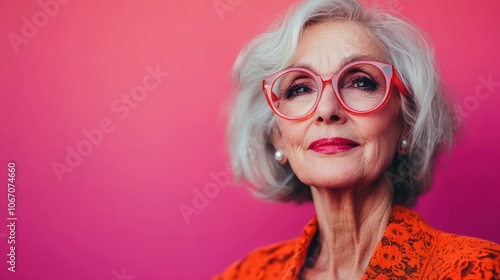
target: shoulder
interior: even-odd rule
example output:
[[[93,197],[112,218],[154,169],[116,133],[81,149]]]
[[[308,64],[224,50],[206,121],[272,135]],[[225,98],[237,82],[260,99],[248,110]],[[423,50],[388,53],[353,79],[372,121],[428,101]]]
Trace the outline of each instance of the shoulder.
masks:
[[[306,255],[310,243],[317,230],[317,217],[315,216],[309,222],[304,229],[299,237],[288,241],[284,241],[260,248],[253,251],[243,259],[234,263],[220,276],[213,278],[217,280],[236,279],[264,279],[268,280],[275,279],[283,279],[283,274],[290,278],[294,278],[299,271]]]
[[[435,229],[429,225],[415,212],[405,207],[395,206],[384,237],[387,244],[398,244],[397,248],[401,255],[412,260],[408,264],[409,270],[419,267],[420,262],[422,270],[418,274],[420,279],[500,279],[500,244],[476,238],[447,233]]]
[[[297,241],[296,239],[293,240],[285,241],[262,247],[255,250],[250,253],[244,258],[234,263],[228,268],[224,272],[222,275],[214,277],[213,280],[238,279],[271,279],[271,277],[278,277],[285,271],[294,254]]]
[[[430,271],[438,272],[439,276],[446,276],[452,279],[500,279],[500,245],[492,242],[476,238],[440,232],[436,236],[436,243],[430,266]]]

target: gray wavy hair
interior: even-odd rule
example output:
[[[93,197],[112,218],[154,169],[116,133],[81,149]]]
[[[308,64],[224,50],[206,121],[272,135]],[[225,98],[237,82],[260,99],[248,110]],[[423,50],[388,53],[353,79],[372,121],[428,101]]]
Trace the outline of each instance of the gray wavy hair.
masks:
[[[335,20],[347,20],[355,22],[369,29],[379,39],[390,62],[394,65],[410,94],[401,98],[401,105],[410,145],[409,153],[403,157],[396,155],[390,168],[385,174],[390,181],[394,196],[394,203],[409,206],[413,206],[419,196],[428,190],[432,182],[435,159],[444,147],[452,148],[454,133],[458,126],[456,115],[443,95],[442,84],[434,64],[434,52],[421,31],[409,22],[377,8],[366,8],[357,0],[309,0],[291,9],[287,15],[264,33],[257,37],[239,54],[233,69],[233,77],[237,86],[235,102],[228,129],[228,137],[235,180],[244,179],[256,187],[251,189],[257,197],[280,201],[290,201],[301,202],[311,200],[310,187],[302,183],[295,175],[289,164],[281,165],[274,158],[273,131],[276,127],[276,117],[269,107],[262,92],[262,79],[289,66],[293,58],[303,30],[312,25]]]

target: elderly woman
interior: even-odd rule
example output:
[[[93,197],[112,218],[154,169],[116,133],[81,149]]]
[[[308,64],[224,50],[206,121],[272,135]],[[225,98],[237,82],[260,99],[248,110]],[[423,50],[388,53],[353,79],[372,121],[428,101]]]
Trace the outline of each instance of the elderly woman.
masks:
[[[419,195],[427,191],[431,184],[435,159],[443,147],[450,146],[457,122],[453,110],[442,95],[440,81],[434,65],[433,52],[418,29],[406,21],[379,10],[366,10],[357,0],[308,0],[299,6],[287,16],[283,23],[255,39],[238,57],[234,70],[238,86],[236,105],[229,128],[231,150],[236,174],[258,187],[253,191],[261,197],[281,201],[313,201],[316,213],[299,238],[258,249],[226,270],[218,279],[500,279],[500,245],[488,241],[445,233],[431,228],[411,209]]]

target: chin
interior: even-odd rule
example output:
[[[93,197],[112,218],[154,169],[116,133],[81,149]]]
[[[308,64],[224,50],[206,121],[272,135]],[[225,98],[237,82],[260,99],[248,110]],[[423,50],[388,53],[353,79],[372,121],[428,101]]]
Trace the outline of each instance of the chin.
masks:
[[[352,180],[345,176],[332,176],[329,174],[330,176],[321,177],[319,176],[315,176],[314,179],[301,181],[310,186],[317,188],[324,188],[331,189],[344,188],[348,188],[353,187],[360,184],[359,179],[353,176]]]

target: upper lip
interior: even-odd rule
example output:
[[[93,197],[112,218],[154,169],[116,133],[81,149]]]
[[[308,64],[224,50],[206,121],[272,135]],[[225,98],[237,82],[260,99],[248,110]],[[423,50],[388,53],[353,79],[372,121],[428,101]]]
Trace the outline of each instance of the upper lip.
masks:
[[[356,142],[352,140],[344,138],[338,137],[334,137],[336,138],[322,138],[312,142],[309,146],[309,149],[312,149],[317,148],[323,146],[356,146],[360,145]]]

